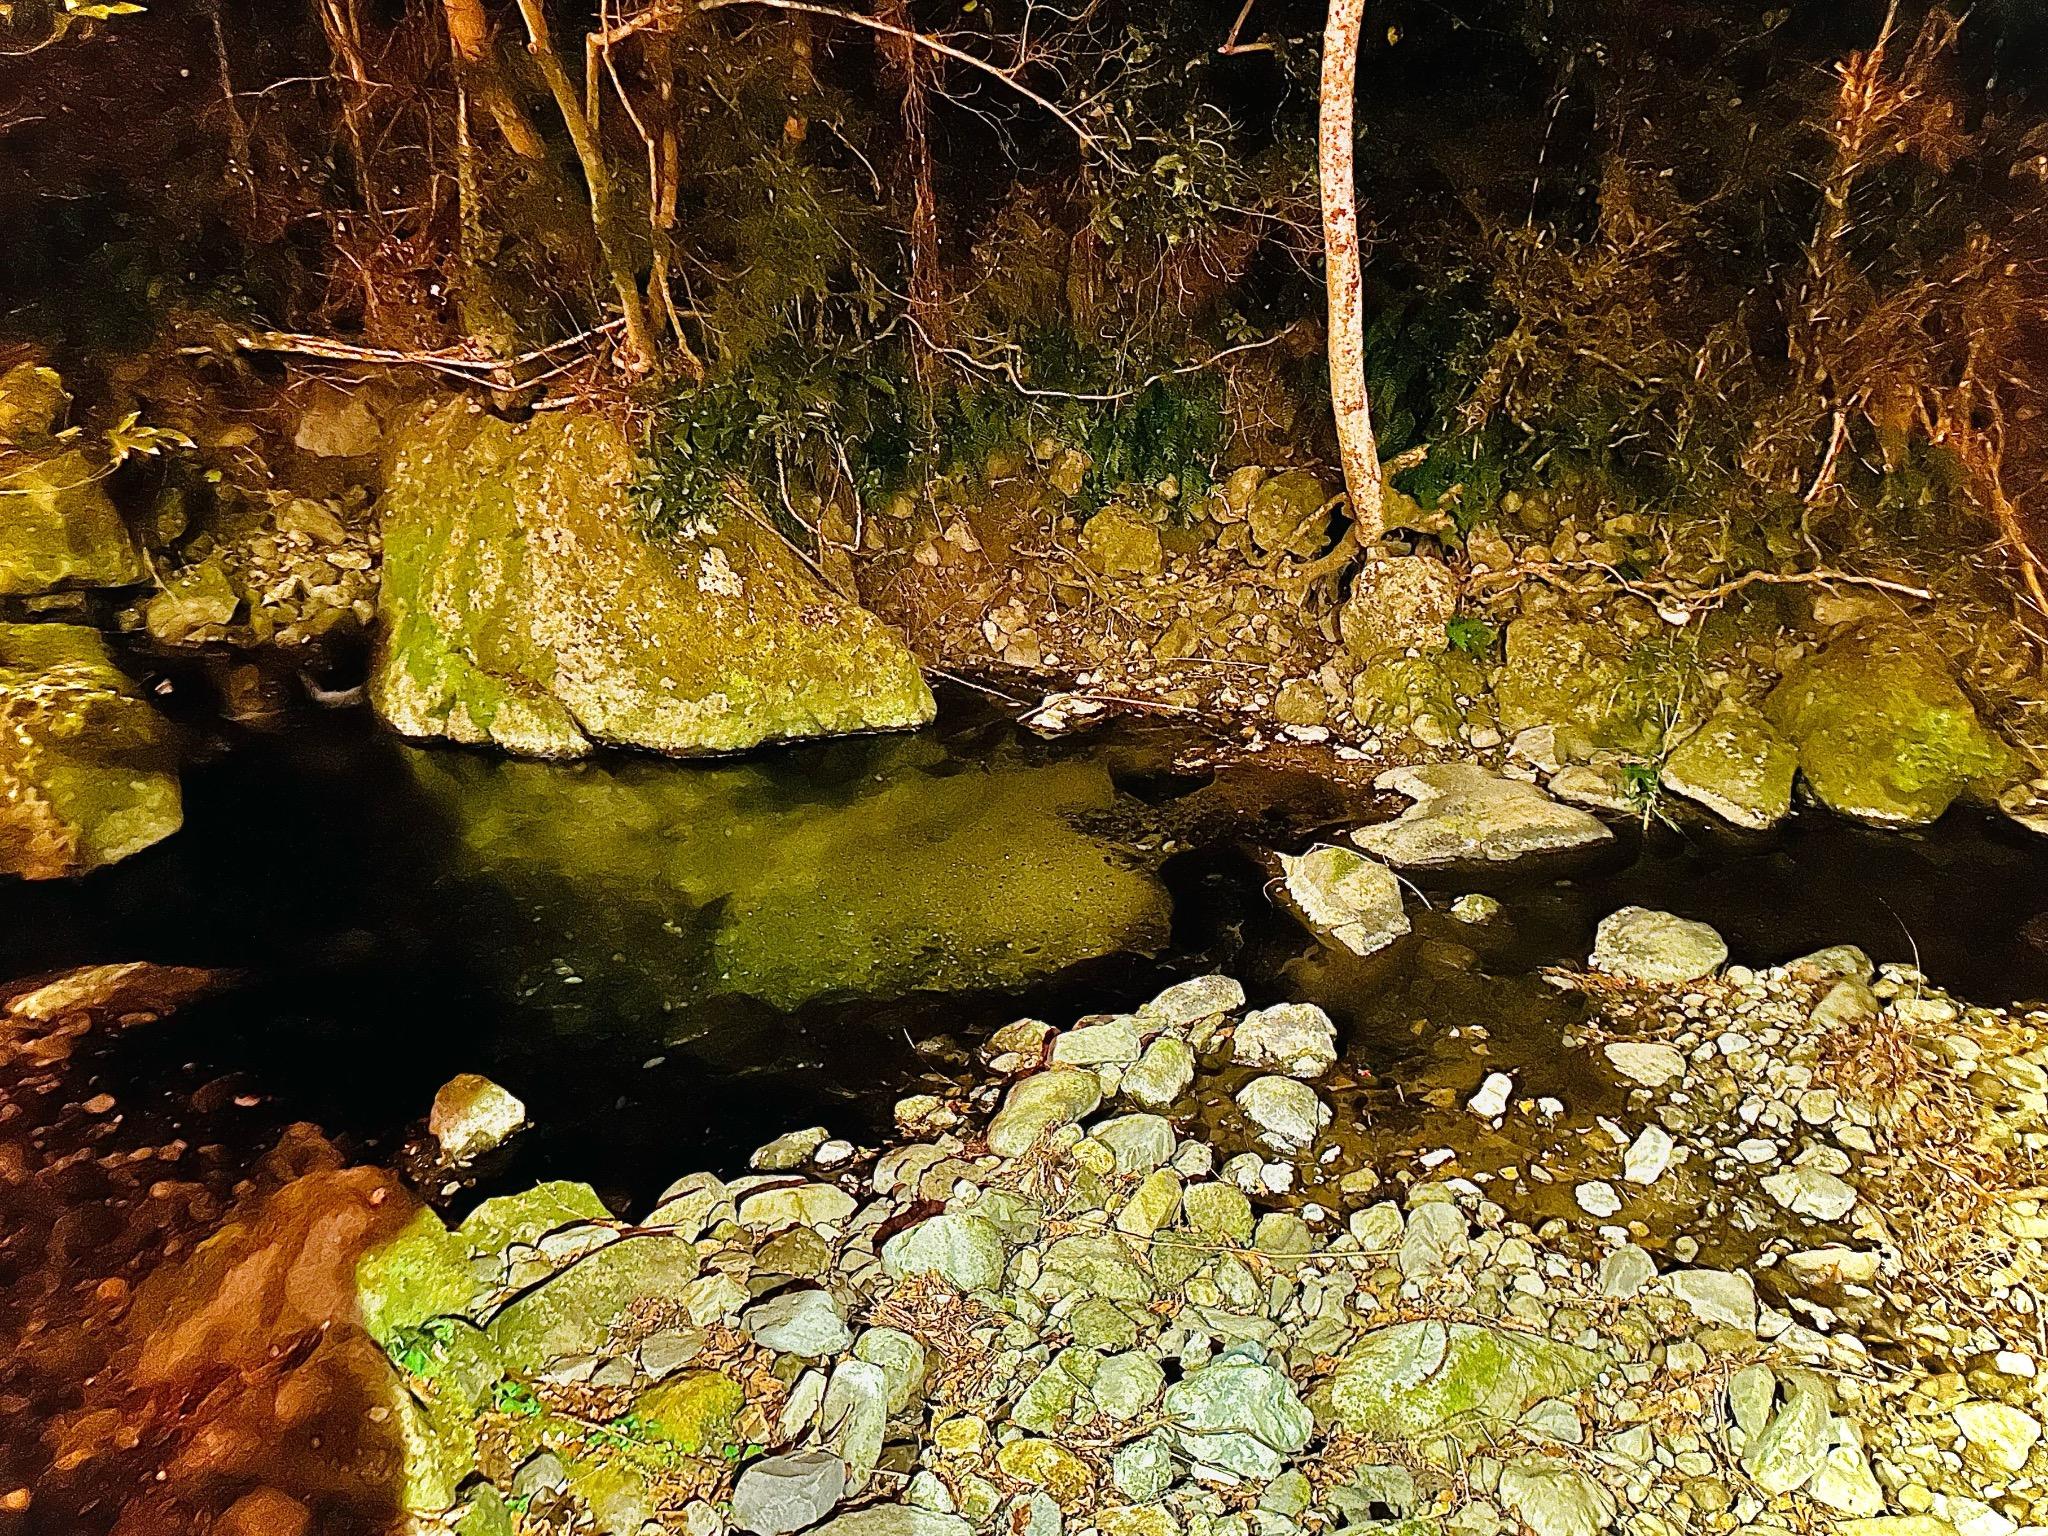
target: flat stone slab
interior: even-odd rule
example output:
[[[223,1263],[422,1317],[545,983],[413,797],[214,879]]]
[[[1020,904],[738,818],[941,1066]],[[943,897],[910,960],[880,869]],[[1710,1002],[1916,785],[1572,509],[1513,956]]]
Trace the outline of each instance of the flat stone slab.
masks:
[[[1611,841],[1612,831],[1588,812],[1561,803],[1530,783],[1502,778],[1473,764],[1451,763],[1392,769],[1375,779],[1376,787],[1407,794],[1417,802],[1395,820],[1357,829],[1350,837],[1359,847],[1398,867],[1423,867],[1452,864],[1505,862],[1533,855],[1560,852]]]

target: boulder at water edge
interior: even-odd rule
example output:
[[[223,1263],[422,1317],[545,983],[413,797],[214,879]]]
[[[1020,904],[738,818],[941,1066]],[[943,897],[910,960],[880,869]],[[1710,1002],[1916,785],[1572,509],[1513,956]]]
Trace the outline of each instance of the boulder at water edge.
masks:
[[[81,627],[51,624],[0,624],[0,753],[0,871],[40,880],[80,874],[136,853],[176,831],[183,816],[170,728],[114,665],[98,633]]]
[[[55,371],[24,362],[0,375],[0,510],[0,596],[39,594],[66,587],[120,586],[142,581],[146,573],[129,532],[104,489],[106,466],[67,439],[56,435],[70,401]]]
[[[1967,786],[1995,782],[2012,771],[2016,754],[1983,724],[1941,657],[1924,640],[1899,625],[1872,624],[1853,629],[1815,657],[1791,669],[1766,701],[1765,711],[1774,726],[1798,747],[1800,772],[1817,797],[1834,811],[1876,825],[1917,825],[1933,822]]]
[[[522,755],[574,758],[606,742],[680,754],[740,751],[770,740],[913,727],[931,719],[935,704],[913,658],[893,632],[804,573],[790,552],[737,509],[715,529],[705,519],[664,542],[643,537],[630,488],[636,461],[620,429],[592,412],[570,410],[510,424],[456,400],[430,409],[398,432],[383,509],[385,561],[372,699],[381,717],[406,736],[493,744]]]

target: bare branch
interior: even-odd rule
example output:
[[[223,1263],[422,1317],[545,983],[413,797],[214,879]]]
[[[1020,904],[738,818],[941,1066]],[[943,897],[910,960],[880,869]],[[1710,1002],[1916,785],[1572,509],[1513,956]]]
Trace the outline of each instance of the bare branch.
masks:
[[[745,5],[835,19],[900,38],[972,68],[1002,83],[1055,117],[1089,150],[1114,167],[1125,169],[1107,144],[1083,125],[1070,112],[1016,78],[1014,71],[1005,69],[958,48],[933,35],[898,26],[864,14],[802,0],[704,0],[699,9],[707,11]]]

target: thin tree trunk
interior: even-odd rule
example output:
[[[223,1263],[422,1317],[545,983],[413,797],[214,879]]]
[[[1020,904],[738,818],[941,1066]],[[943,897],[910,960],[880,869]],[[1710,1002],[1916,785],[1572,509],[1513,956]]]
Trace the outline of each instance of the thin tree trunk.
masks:
[[[545,145],[538,132],[506,84],[492,46],[488,21],[481,0],[442,0],[446,28],[459,75],[465,78],[469,89],[490,115],[509,145],[520,157],[534,161],[545,156]]]
[[[901,117],[912,198],[908,227],[909,308],[922,334],[914,340],[913,355],[920,382],[929,386],[930,346],[945,346],[950,340],[940,250],[940,235],[929,132],[929,103],[922,58],[909,35],[912,29],[907,0],[881,0],[879,17],[901,31],[883,34],[883,51],[902,81]]]
[[[620,303],[625,327],[626,365],[635,372],[651,371],[657,361],[644,294],[619,242],[613,188],[607,164],[585,108],[553,42],[541,0],[517,0],[534,55],[565,124],[583,170],[601,256],[607,268]]]
[[[1332,404],[1354,533],[1361,547],[1370,552],[1384,531],[1384,486],[1366,392],[1361,268],[1354,176],[1354,104],[1357,56],[1365,0],[1330,0],[1322,53],[1319,107],[1319,182],[1324,234],[1327,299],[1327,347]]]

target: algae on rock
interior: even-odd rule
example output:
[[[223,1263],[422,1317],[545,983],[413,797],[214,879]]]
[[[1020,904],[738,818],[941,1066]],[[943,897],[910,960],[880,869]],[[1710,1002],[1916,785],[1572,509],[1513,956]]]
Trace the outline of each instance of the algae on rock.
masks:
[[[24,362],[0,375],[0,596],[35,595],[66,587],[120,586],[142,581],[147,573],[130,534],[104,488],[107,467],[57,432],[70,400],[55,371]]]
[[[1633,653],[1617,633],[1600,625],[1543,615],[1522,616],[1507,627],[1505,664],[1495,683],[1501,724],[1510,735],[1538,726],[1568,727],[1582,733],[1592,746],[1635,752],[1654,752],[1686,706],[1687,679],[1674,657],[1652,646]]]
[[[87,628],[57,624],[0,624],[0,871],[39,880],[81,874],[131,855],[167,837],[181,825],[182,813],[172,730],[115,666],[99,634]]]
[[[642,537],[631,495],[635,458],[620,429],[590,411],[562,411],[512,425],[458,400],[432,408],[399,431],[383,506],[384,574],[372,699],[381,716],[404,735],[497,746],[524,755],[574,758],[606,742],[678,754],[733,752],[778,739],[913,727],[931,720],[935,702],[908,650],[878,619],[827,591],[775,538],[738,511],[720,527],[692,526],[666,545]]]
[[[1787,674],[1764,704],[1771,723],[1798,747],[1800,771],[1816,796],[1833,811],[1877,825],[1921,825],[1935,821],[1964,790],[1977,783],[1991,786],[2014,769],[2017,754],[1983,724],[1939,654],[1913,631],[1896,624],[1859,625]]]

